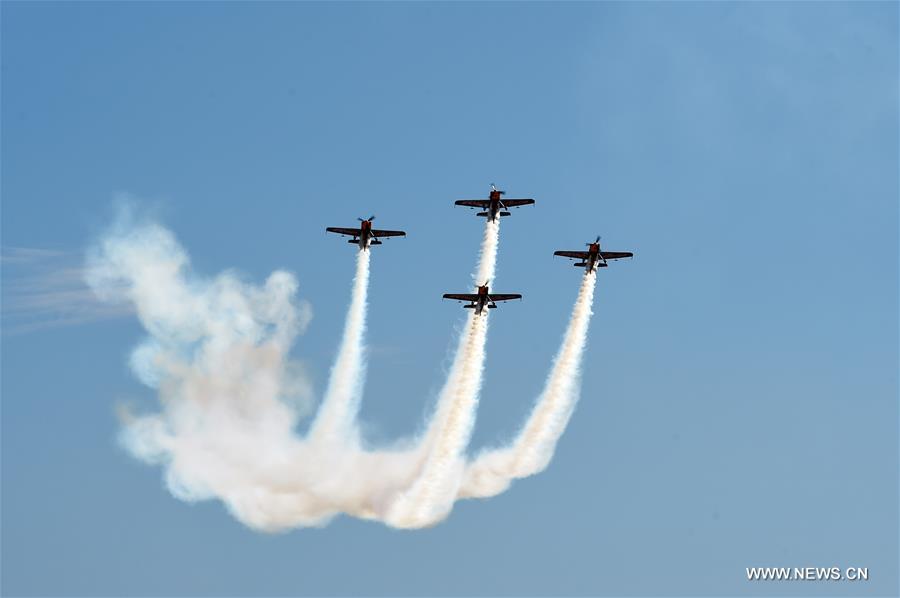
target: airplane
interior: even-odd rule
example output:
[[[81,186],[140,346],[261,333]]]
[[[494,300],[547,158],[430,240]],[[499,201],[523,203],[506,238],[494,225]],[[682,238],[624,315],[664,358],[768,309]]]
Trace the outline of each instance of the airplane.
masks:
[[[511,215],[508,209],[512,207],[534,204],[535,199],[502,199],[501,197],[506,191],[498,190],[494,184],[491,184],[491,190],[488,199],[468,200],[456,200],[455,205],[463,206],[482,209],[476,215],[480,217],[487,217],[491,222],[496,221],[498,216],[502,217]]]
[[[354,237],[348,243],[359,245],[360,250],[366,250],[371,245],[379,245],[383,242],[377,239],[384,237],[405,236],[405,231],[381,230],[372,228],[372,222],[375,218],[374,215],[367,219],[357,218],[361,222],[359,229],[351,228],[327,227],[325,231]]]
[[[573,264],[576,267],[585,267],[587,273],[593,272],[598,267],[607,267],[607,260],[633,257],[633,253],[629,252],[617,252],[601,251],[600,246],[600,235],[596,239],[593,243],[587,243],[589,251],[555,251],[554,255],[580,260],[580,262]]]
[[[469,301],[470,303],[462,307],[467,309],[475,309],[475,315],[481,315],[485,307],[490,308],[497,308],[496,301],[505,301],[522,298],[521,294],[489,294],[488,280],[485,284],[478,287],[478,292],[473,294],[452,294],[450,293],[442,295],[444,299],[452,299],[460,301]]]

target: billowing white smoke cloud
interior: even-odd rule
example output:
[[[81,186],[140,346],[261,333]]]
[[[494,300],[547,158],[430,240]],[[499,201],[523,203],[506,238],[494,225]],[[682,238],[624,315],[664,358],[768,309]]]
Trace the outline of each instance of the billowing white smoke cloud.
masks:
[[[557,443],[565,429],[578,399],[581,362],[586,342],[596,281],[596,272],[591,272],[584,275],[570,321],[544,389],[522,429],[510,446],[483,452],[467,466],[459,494],[460,498],[494,496],[506,490],[513,479],[534,475],[544,470],[552,458]]]
[[[325,397],[305,439],[295,432],[299,418],[307,413],[311,392],[302,368],[287,357],[289,348],[310,319],[310,306],[295,299],[297,284],[291,273],[274,272],[261,287],[252,285],[227,272],[209,280],[191,274],[186,254],[168,231],[153,223],[136,223],[125,218],[88,254],[88,282],[101,298],[131,301],[150,337],[132,353],[131,366],[142,382],[158,390],[162,410],[154,414],[125,414],[122,435],[125,446],[139,459],[164,465],[169,490],[181,500],[221,499],[239,520],[256,529],[268,531],[323,524],[340,512],[401,527],[430,526],[445,517],[458,497],[491,495],[507,487],[511,478],[529,475],[545,467],[575,403],[578,367],[589,315],[593,282],[581,294],[569,331],[565,341],[546,390],[517,442],[509,448],[484,455],[466,467],[465,452],[474,424],[484,366],[488,317],[469,315],[448,377],[426,429],[416,438],[385,449],[363,449],[357,419],[365,372],[364,339],[370,252],[358,252],[356,274],[343,337]],[[479,285],[494,277],[499,233],[499,223],[487,222],[475,282]]]
[[[271,507],[287,499],[282,490],[292,491],[290,511],[296,514],[296,523],[312,525],[321,523],[334,513],[307,492],[310,457],[294,434],[295,423],[308,407],[310,387],[300,365],[288,359],[288,349],[312,316],[308,305],[294,299],[298,283],[288,272],[274,271],[262,287],[246,284],[229,272],[207,280],[190,273],[187,255],[168,231],[154,224],[136,224],[125,217],[88,255],[87,282],[102,298],[131,301],[150,337],[132,353],[131,366],[142,382],[158,390],[162,412],[149,415],[126,414],[122,436],[125,446],[140,459],[165,464],[167,485],[174,496],[191,501],[219,497],[240,520],[258,529],[278,529],[285,506]]]

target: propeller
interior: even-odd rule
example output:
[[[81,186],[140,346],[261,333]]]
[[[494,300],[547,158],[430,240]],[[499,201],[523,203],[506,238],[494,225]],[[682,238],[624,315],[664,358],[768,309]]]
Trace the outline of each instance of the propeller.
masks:
[[[601,237],[602,236],[598,235],[593,243],[587,243],[584,245],[589,246],[593,244],[599,244]]]
[[[374,214],[367,219],[359,218],[357,219],[361,222],[372,222],[375,218]]]
[[[506,192],[502,190],[498,190],[494,183],[491,183],[491,190],[499,192],[499,194],[503,195],[507,193]]]

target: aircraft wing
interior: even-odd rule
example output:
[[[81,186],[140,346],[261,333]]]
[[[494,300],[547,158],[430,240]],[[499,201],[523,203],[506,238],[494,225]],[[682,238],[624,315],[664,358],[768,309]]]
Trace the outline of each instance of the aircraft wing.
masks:
[[[325,231],[329,232],[357,237],[360,235],[360,228],[349,228],[331,227],[327,227]]]
[[[612,259],[617,259],[629,257],[633,257],[633,252],[615,252],[601,251],[602,258],[607,260]]]
[[[589,258],[590,255],[589,252],[575,251],[555,251],[554,254],[556,256],[560,256],[569,258],[585,260]]]
[[[535,199],[501,199],[502,204],[507,207],[516,207],[526,205],[530,205],[535,203]]]
[[[371,232],[375,237],[386,237],[401,236],[405,236],[406,232],[402,231],[386,230],[372,229]]]
[[[455,205],[487,209],[490,205],[490,200],[455,200]]]
[[[490,294],[489,296],[491,301],[506,301],[516,299],[521,299],[523,295],[519,294]]]
[[[463,301],[477,301],[479,296],[476,294],[455,294],[450,293],[442,295],[444,299],[451,299]]]

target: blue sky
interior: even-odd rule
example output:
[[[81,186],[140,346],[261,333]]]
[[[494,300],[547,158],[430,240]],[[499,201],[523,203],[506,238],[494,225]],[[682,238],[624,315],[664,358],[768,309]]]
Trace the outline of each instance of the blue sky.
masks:
[[[3,263],[2,440],[2,593],[8,595],[897,595],[898,587],[898,16],[897,3],[214,3],[4,3],[2,9],[2,239]],[[490,182],[538,202],[503,222],[496,289],[526,296],[494,313],[488,344],[488,368],[473,448],[501,442],[513,435],[542,384],[577,290],[577,271],[551,251],[576,248],[601,233],[608,249],[634,251],[637,257],[601,272],[579,406],[548,470],[492,500],[460,502],[449,519],[431,530],[404,532],[343,517],[326,528],[269,536],[246,530],[217,503],[183,504],[167,494],[158,469],[136,462],[117,445],[116,403],[127,399],[151,407],[155,398],[127,369],[127,355],[144,334],[135,319],[94,306],[61,323],[66,286],[85,249],[112,219],[115,196],[135,196],[177,235],[204,276],[232,268],[257,283],[277,267],[295,272],[315,317],[295,348],[322,392],[343,324],[353,266],[352,248],[323,231],[376,213],[378,225],[410,234],[374,250],[369,335],[372,347],[363,413],[370,439],[388,439],[414,432],[442,380],[463,310],[439,297],[468,285],[481,231],[480,221],[451,201],[485,194]],[[869,583],[750,583],[745,566],[869,566]],[[46,309],[27,311],[20,301],[26,285],[43,290]]]

